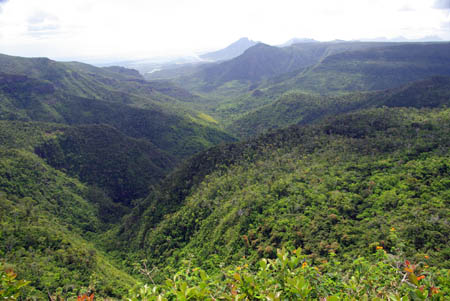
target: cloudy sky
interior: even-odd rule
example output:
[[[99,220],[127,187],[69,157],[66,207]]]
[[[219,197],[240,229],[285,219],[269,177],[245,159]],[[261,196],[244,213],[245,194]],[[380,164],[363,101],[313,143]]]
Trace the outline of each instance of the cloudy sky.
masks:
[[[0,0],[0,53],[23,56],[46,56],[54,59],[113,58],[137,58],[186,54],[221,48],[243,36],[270,44],[279,44],[294,37],[305,37],[319,40],[375,38],[380,37],[394,38],[400,36],[413,39],[429,36],[450,41],[450,0],[262,0],[58,0]]]

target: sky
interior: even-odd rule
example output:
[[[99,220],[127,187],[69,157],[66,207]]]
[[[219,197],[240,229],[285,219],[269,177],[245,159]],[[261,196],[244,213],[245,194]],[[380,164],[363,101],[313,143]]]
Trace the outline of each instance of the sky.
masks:
[[[273,45],[281,44],[292,38],[311,38],[322,41],[341,39],[345,40],[404,37],[410,39],[429,37],[434,39],[450,40],[450,0],[253,0],[228,0],[224,1],[208,0],[0,0],[0,53],[30,57],[43,56],[55,59],[72,59],[85,60],[98,58],[113,59],[130,59],[184,55],[190,55],[205,51],[219,49],[243,37]]]

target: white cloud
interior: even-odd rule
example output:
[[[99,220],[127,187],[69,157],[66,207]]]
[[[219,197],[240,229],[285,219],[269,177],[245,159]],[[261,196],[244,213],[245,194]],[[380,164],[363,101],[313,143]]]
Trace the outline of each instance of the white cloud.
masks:
[[[400,36],[415,38],[432,35],[438,35],[446,40],[450,38],[449,29],[445,27],[448,15],[445,10],[435,9],[437,2],[433,0],[376,0],[344,0],[340,1],[326,0],[305,1],[293,0],[230,0],[226,1],[204,0],[130,0],[126,1],[112,0],[43,0],[37,1],[15,0],[3,3],[0,15],[0,52],[28,56],[72,57],[103,56],[140,57],[181,53],[191,53],[199,50],[223,47],[243,36],[271,44],[279,44],[293,37],[307,37],[321,40],[370,38],[382,36],[389,38]]]
[[[450,0],[435,0],[434,7],[440,9],[446,9],[450,10]]]
[[[9,0],[0,0],[0,15],[2,12],[2,6]]]

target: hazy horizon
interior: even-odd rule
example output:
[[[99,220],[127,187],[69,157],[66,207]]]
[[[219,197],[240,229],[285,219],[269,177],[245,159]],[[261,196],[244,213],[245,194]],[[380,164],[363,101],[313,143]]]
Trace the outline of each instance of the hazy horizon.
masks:
[[[311,38],[319,41],[340,40],[386,40],[402,38],[413,40],[424,38],[428,40],[450,40],[450,0],[408,0],[391,1],[383,0],[373,1],[349,0],[336,2],[328,0],[303,3],[289,0],[279,1],[275,4],[268,0],[239,2],[235,0],[224,2],[201,0],[188,1],[184,0],[151,1],[85,0],[76,1],[60,0],[46,0],[35,2],[20,0],[0,0],[0,53],[30,57],[43,56],[59,60],[128,60],[148,58],[178,57],[184,55],[194,55],[223,48],[243,37],[273,45],[279,45],[293,38]]]

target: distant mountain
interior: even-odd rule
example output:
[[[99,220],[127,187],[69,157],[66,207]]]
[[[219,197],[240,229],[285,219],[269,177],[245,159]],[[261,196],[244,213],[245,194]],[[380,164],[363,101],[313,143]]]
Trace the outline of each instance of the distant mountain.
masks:
[[[222,85],[227,82],[236,80],[246,82],[257,82],[261,80],[287,72],[292,71],[311,64],[308,59],[300,54],[296,49],[291,47],[281,48],[260,43],[244,51],[242,55],[230,60],[204,68],[199,72],[186,81],[198,81],[203,82],[205,89],[209,90]],[[185,77],[180,82],[185,81]]]
[[[316,64],[329,55],[341,52],[385,46],[387,43],[353,42],[328,42],[326,43],[302,43],[282,48],[260,43],[248,49],[241,55],[231,60],[216,64],[205,66],[196,72],[187,76],[180,78],[177,83],[188,89],[204,91],[210,91],[218,88],[228,82],[237,81],[252,85],[256,83],[286,74],[289,78],[301,72],[304,68],[312,66]]]
[[[329,93],[347,91],[379,90],[393,88],[414,81],[437,75],[450,76],[450,43],[392,43],[388,45],[384,44],[379,47],[339,52],[325,56],[319,63],[311,68],[285,78],[283,82],[273,87],[274,90],[285,91],[292,89],[323,93]],[[381,45],[377,43],[370,43],[376,45]]]
[[[355,91],[369,91],[391,89],[414,81],[421,80],[437,75],[450,76],[450,43],[403,43],[381,42],[334,42],[300,43],[282,48],[261,44],[251,47],[240,56],[228,61],[207,65],[193,74],[175,79],[177,85],[211,100],[206,108],[207,112],[222,122],[226,127],[247,113],[274,102],[283,94],[292,90],[322,94],[345,93]]]
[[[247,39],[249,38],[244,37],[235,42],[223,49],[216,51],[200,55],[200,58],[207,60],[214,61],[219,61],[228,60],[236,57],[242,54],[246,50],[251,47],[257,44],[257,42]]]
[[[311,40],[299,40],[293,39],[292,42],[299,41],[304,41],[284,47],[280,52],[280,47],[276,46],[272,46],[261,43],[256,44],[245,51],[239,56],[223,62],[166,66],[151,73],[146,73],[144,76],[148,79],[176,79],[179,84],[189,89],[200,90],[205,86],[211,86],[212,82],[215,89],[228,81],[238,80],[239,81],[253,82],[278,76],[278,75],[296,70],[316,64],[326,56],[341,52],[357,50],[392,45],[392,43],[356,42],[335,41],[331,42],[319,42]]]
[[[302,89],[317,92],[385,89],[395,87],[410,81],[422,79],[434,75],[447,75],[450,70],[448,65],[450,54],[450,43],[403,43],[381,42],[356,42],[335,41],[320,43],[300,43],[287,47],[279,48],[260,43],[248,49],[241,55],[231,60],[205,67],[193,74],[182,78],[176,82],[186,88],[201,91],[212,91],[231,81],[237,81],[251,85],[267,81],[269,85],[284,82],[280,88],[283,92],[293,89]]]
[[[362,39],[358,39],[361,41],[372,41],[383,42],[381,41],[388,42],[438,42],[443,41],[439,36],[435,35],[428,35],[430,36],[425,36],[421,38],[411,39],[406,38],[402,36],[394,37],[395,38],[380,37],[369,39],[366,38]]]
[[[296,69],[300,64],[296,59],[295,52],[290,49],[282,49],[264,44],[260,43],[245,51],[242,55],[230,61],[224,62],[219,65],[208,68],[204,71],[204,79],[209,82],[225,82],[233,80],[242,80],[257,81],[267,77],[290,71],[290,69]]]
[[[281,47],[285,47],[290,46],[294,44],[301,43],[317,43],[319,42],[313,39],[307,38],[292,38],[284,43],[276,46]]]

